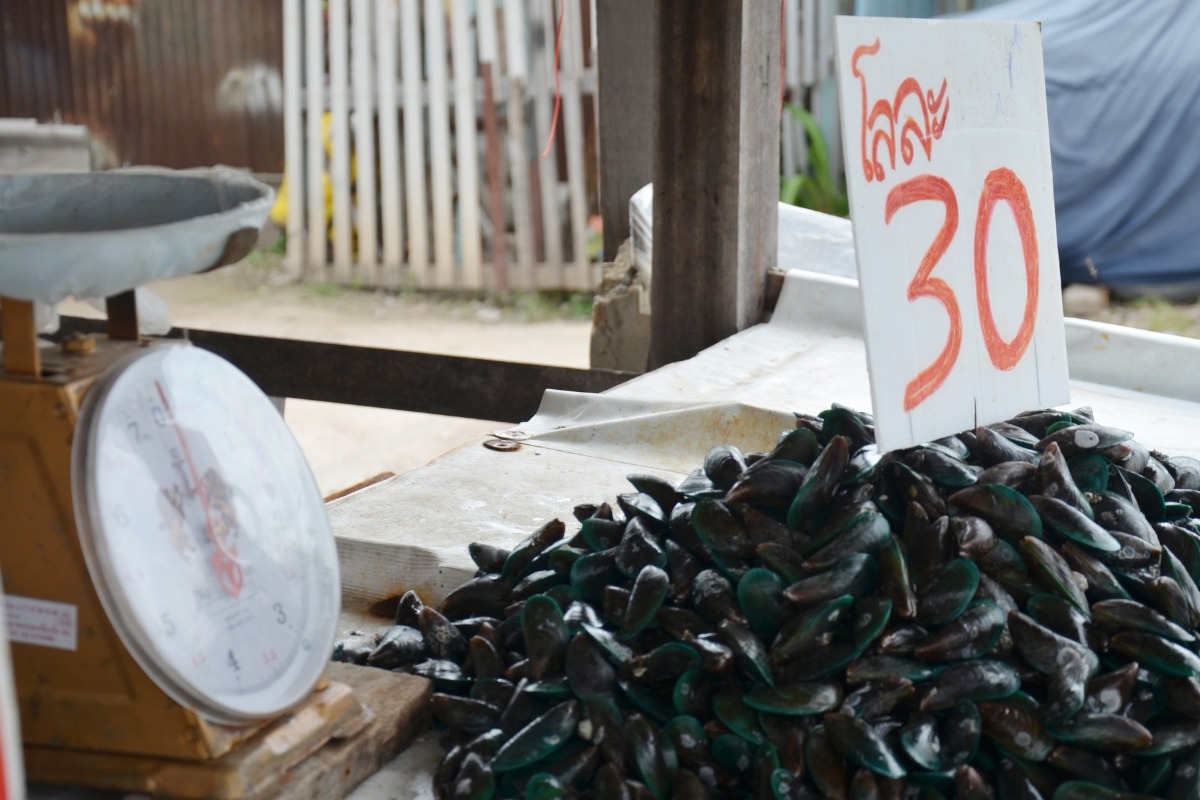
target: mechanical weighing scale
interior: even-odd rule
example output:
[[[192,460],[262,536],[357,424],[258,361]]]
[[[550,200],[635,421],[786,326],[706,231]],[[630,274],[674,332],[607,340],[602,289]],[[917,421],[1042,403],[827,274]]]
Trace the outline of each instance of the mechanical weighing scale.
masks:
[[[35,782],[70,783],[193,797],[238,797],[269,792],[280,774],[331,739],[353,736],[369,717],[347,685],[322,680],[337,625],[340,597],[336,550],[320,495],[301,452],[269,399],[230,363],[196,347],[139,338],[134,287],[151,280],[199,272],[237,261],[250,250],[272,200],[269,189],[232,170],[195,171],[127,170],[107,173],[0,177],[0,320],[4,359],[0,373],[0,555],[28,779]],[[66,341],[61,349],[47,349],[37,339],[34,301],[56,302],[69,295],[107,297],[108,336]]]

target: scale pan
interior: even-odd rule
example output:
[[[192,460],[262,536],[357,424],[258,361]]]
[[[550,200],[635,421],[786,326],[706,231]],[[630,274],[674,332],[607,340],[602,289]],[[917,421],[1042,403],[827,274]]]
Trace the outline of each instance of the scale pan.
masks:
[[[228,167],[178,171],[155,168],[137,168],[88,173],[0,175],[0,295],[20,300],[56,303],[68,297],[108,297],[153,281],[200,272],[238,260],[250,250],[273,202],[273,190],[241,172]]]

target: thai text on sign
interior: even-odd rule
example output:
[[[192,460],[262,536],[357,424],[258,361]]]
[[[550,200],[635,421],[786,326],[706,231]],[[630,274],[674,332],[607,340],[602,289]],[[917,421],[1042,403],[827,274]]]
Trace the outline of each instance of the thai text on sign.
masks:
[[[848,187],[854,228],[877,439],[882,451],[909,446],[1014,416],[1021,411],[1069,402],[1040,31],[1038,24],[838,17],[837,26],[838,65]]]

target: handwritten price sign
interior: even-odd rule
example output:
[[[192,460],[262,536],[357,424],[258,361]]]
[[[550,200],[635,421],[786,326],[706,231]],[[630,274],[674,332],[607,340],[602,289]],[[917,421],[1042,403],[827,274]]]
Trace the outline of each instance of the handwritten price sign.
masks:
[[[881,450],[905,447],[1013,416],[1024,409],[1069,403],[1040,31],[1037,23],[943,22],[841,17],[837,19],[838,64],[847,174],[855,236],[877,436]]]

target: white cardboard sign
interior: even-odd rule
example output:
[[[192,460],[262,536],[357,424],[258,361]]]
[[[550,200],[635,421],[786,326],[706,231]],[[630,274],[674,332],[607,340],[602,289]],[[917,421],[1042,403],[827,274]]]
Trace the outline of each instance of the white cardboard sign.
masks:
[[[905,447],[1014,416],[1021,411],[1070,402],[1055,224],[1040,26],[1036,23],[940,21],[838,17],[836,31],[843,136],[877,436],[881,451]]]

